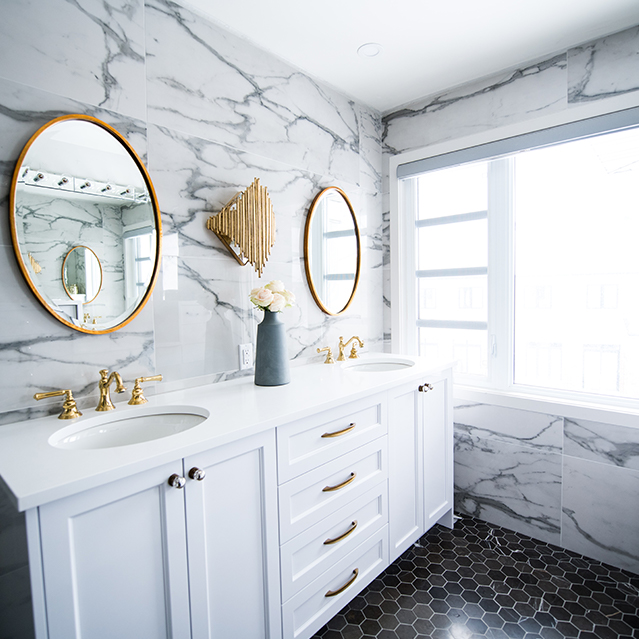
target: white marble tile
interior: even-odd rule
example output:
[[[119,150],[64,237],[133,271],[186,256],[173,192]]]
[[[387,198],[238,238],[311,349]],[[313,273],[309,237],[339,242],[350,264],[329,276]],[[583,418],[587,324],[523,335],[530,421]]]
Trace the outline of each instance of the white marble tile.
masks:
[[[638,26],[595,41],[589,44],[568,50],[568,104],[574,104],[602,99],[639,90],[639,26]]]
[[[214,25],[200,15],[167,0],[149,0],[146,12],[149,121],[157,124],[283,162],[291,167],[329,175],[356,184],[359,176],[359,135],[356,105],[333,90],[319,84],[282,61]]]
[[[381,143],[382,125],[381,114],[359,106],[359,147],[360,153],[359,168],[359,186],[366,192],[375,194],[380,192],[382,187],[382,148]]]
[[[557,416],[479,403],[463,403],[458,402],[455,406],[454,413],[455,430],[459,433],[464,433],[483,440],[510,443],[550,452],[560,453],[562,450],[563,418]]]
[[[626,427],[584,420],[575,420],[566,418],[564,430],[564,454],[580,458],[632,469],[639,470],[639,428]]]
[[[542,452],[531,447],[509,444],[496,440],[486,440],[463,433],[457,432],[455,446],[455,507],[458,511],[550,543],[559,544],[560,537],[561,477],[561,458],[559,454]]]
[[[639,472],[596,462],[565,456],[564,460],[563,481],[562,530],[562,546],[566,548],[639,574]]]
[[[566,55],[562,55],[513,71],[468,84],[443,94],[415,102],[400,110],[383,117],[384,129],[384,148],[387,153],[395,154],[446,140],[469,135],[564,109],[566,105]]]
[[[62,96],[138,118],[145,118],[144,15],[143,0],[49,0],[42,2],[35,0],[4,0],[2,4],[2,19],[0,23],[0,76]]]

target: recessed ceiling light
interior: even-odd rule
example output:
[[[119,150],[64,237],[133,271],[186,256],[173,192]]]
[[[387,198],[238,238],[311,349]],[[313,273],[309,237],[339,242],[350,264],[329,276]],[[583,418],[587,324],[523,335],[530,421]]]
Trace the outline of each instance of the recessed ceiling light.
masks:
[[[366,58],[372,58],[377,56],[381,54],[383,50],[382,45],[375,43],[367,43],[362,45],[358,48],[357,52],[361,57]]]

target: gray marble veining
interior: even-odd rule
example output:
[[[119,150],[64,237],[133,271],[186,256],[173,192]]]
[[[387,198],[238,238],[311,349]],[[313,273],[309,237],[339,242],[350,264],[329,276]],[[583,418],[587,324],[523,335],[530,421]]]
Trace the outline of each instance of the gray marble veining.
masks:
[[[35,0],[3,0],[0,27],[0,77],[12,80],[62,96],[138,118],[145,118],[145,53],[143,0],[49,0],[42,2]]]
[[[554,453],[542,452],[531,447],[510,444],[497,440],[488,440],[463,432],[457,432],[455,439],[455,506],[456,510],[534,537],[547,542],[558,544],[560,540],[561,477],[561,455]]]
[[[286,63],[253,47],[245,41],[221,29],[187,9],[167,0],[149,0],[146,13],[149,120],[156,124],[178,130],[202,138],[209,139],[283,162],[292,167],[323,173],[357,184],[359,179],[359,127],[357,106],[336,92],[318,84]]]
[[[565,437],[564,446],[564,453],[571,456],[626,468],[639,470],[639,428],[624,427],[585,420],[566,419],[564,430]]]
[[[609,36],[583,46],[568,50],[568,103],[573,104],[598,100],[620,95],[639,90],[639,26]]]
[[[586,460],[566,456],[564,460],[562,520],[562,546],[569,549],[617,566],[639,573],[639,472]]]
[[[562,451],[563,419],[557,416],[479,403],[456,403],[454,411],[455,430],[460,434],[464,433],[486,441],[495,441],[520,445],[550,452],[558,453]]]
[[[383,117],[384,129],[383,136],[385,153],[394,154],[422,147],[449,139],[472,134],[562,109],[566,104],[566,55],[562,54],[535,64],[465,85],[440,95],[418,101]]]

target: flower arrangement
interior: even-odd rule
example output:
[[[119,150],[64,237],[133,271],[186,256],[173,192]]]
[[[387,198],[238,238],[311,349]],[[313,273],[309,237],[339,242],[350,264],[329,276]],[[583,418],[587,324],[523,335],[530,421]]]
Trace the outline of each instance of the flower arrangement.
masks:
[[[251,302],[261,310],[273,312],[280,312],[286,308],[294,306],[295,302],[295,295],[284,288],[284,284],[278,280],[274,280],[262,287],[254,288],[250,293],[249,298]]]

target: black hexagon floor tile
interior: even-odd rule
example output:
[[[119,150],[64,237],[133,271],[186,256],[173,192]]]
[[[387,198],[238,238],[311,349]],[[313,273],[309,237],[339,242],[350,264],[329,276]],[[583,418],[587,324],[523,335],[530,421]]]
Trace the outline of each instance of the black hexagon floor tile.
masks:
[[[639,639],[639,576],[470,517],[461,517],[452,531],[436,525],[375,580],[332,620],[315,634],[312,639],[498,639]]]

